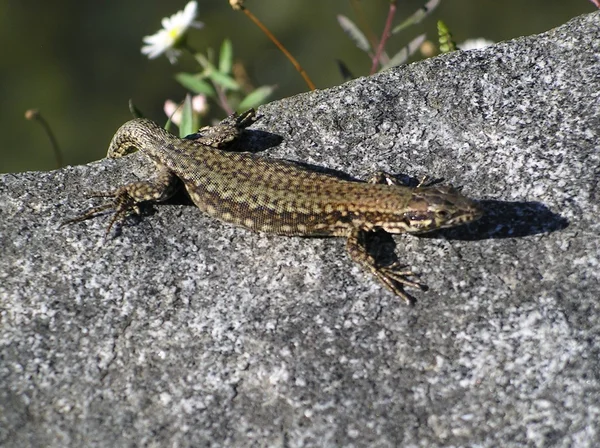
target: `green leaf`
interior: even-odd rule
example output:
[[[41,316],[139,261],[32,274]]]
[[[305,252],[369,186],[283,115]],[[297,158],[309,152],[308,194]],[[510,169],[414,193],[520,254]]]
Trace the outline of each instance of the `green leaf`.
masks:
[[[128,106],[133,118],[144,118],[144,116],[142,112],[135,106],[132,99],[129,99]]]
[[[194,121],[191,95],[187,94],[183,105],[181,122],[179,128],[179,134],[181,138],[191,134],[194,132]]]
[[[198,53],[195,55],[197,59],[205,68],[209,65],[213,67],[214,67],[215,54],[213,49],[209,47],[206,51],[206,57],[200,53]]]
[[[180,73],[175,75],[175,79],[184,87],[189,90],[197,94],[204,94],[210,97],[214,98],[216,94],[213,87],[207,82],[202,79],[197,75],[186,73]]]
[[[207,58],[200,54],[196,54],[195,56],[198,61],[204,68],[202,75],[203,77],[207,77],[211,79],[213,83],[217,84],[225,89],[228,89],[236,91],[240,90],[239,84],[232,78],[226,74],[219,71],[216,68]]]
[[[213,70],[208,72],[208,77],[215,83],[226,89],[237,91],[240,90],[240,86],[234,79],[227,75],[215,70]]]
[[[204,70],[213,69],[214,69],[214,65],[213,64],[210,60],[212,59],[212,49],[207,49],[208,57],[203,55],[202,53],[198,53],[194,54],[194,57],[199,64]]]
[[[170,132],[171,132],[171,128],[173,124],[173,121],[172,123],[171,118],[169,118],[166,123],[164,127],[164,129]]]
[[[261,86],[252,92],[244,98],[238,106],[237,110],[242,111],[249,110],[247,109],[255,108],[264,103],[267,97],[271,95],[276,88],[276,86]]]
[[[233,59],[233,53],[231,41],[229,39],[225,39],[221,45],[219,61],[219,72],[225,74],[229,74],[231,71]]]
[[[412,25],[416,24],[420,22],[432,12],[439,4],[441,0],[429,0],[424,6],[420,8],[407,19],[403,22],[395,27],[391,32],[391,34],[395,34],[408,27]]]
[[[345,16],[341,15],[338,15],[337,18],[339,24],[345,33],[354,42],[357,47],[363,51],[368,53],[372,49],[367,39],[360,29],[349,19]]]
[[[406,62],[419,48],[426,38],[426,34],[421,34],[412,40],[409,44],[404,47],[397,53],[383,66],[381,70],[383,70],[406,63]]]

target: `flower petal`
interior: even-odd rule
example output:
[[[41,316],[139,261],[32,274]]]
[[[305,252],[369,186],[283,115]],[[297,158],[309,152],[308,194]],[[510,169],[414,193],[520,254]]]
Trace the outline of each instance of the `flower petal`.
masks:
[[[169,59],[171,63],[175,63],[182,52],[177,48],[183,42],[183,38],[190,27],[201,28],[204,24],[195,20],[198,6],[196,0],[188,2],[183,11],[179,11],[169,17],[162,18],[161,23],[163,28],[154,34],[143,38],[144,45],[141,50],[143,54],[147,55],[151,59],[155,58],[159,55],[164,53]]]

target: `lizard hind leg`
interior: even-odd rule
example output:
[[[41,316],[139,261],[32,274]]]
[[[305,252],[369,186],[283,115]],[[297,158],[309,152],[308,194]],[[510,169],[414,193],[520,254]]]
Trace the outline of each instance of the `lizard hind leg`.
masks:
[[[218,149],[224,149],[234,147],[237,141],[243,133],[244,129],[256,121],[255,110],[251,109],[239,115],[235,114],[230,115],[214,126],[207,126],[200,129],[197,133],[186,136],[185,140],[192,140],[202,145],[209,146]]]
[[[410,305],[414,303],[414,299],[404,291],[404,286],[425,290],[426,286],[418,282],[410,280],[408,277],[416,277],[416,274],[409,270],[403,270],[402,266],[398,261],[386,266],[380,266],[373,256],[369,252],[367,245],[367,231],[360,229],[356,229],[348,236],[347,245],[347,250],[351,258],[365,269],[369,271],[379,279],[381,283],[393,293],[404,300],[406,304]]]
[[[140,181],[127,184],[113,191],[105,192],[94,192],[88,195],[90,197],[96,197],[113,198],[106,203],[88,210],[79,216],[65,221],[61,223],[61,227],[64,225],[83,221],[97,216],[102,212],[106,210],[114,210],[114,214],[111,219],[108,225],[105,234],[106,238],[114,225],[123,221],[126,217],[132,213],[139,216],[141,214],[140,205],[147,203],[151,203],[162,202],[170,198],[178,189],[180,185],[178,178],[167,169],[162,169],[153,181]]]
[[[139,205],[128,193],[127,188],[131,185],[127,185],[111,192],[93,192],[87,195],[89,197],[107,197],[113,199],[106,203],[89,209],[82,214],[74,218],[66,220],[61,223],[61,227],[65,225],[76,223],[96,217],[106,210],[114,210],[114,213],[107,227],[105,234],[105,239],[114,225],[114,224],[123,221],[131,211],[139,215],[140,211]]]

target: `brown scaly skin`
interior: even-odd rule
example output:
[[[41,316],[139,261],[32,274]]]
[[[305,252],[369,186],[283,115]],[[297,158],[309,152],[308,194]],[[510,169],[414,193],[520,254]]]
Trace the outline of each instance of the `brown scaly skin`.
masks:
[[[185,139],[178,138],[148,119],[134,119],[124,124],[113,137],[107,156],[111,158],[121,157],[137,149],[149,157],[158,168],[158,176],[151,181],[130,183],[113,191],[94,194],[114,199],[64,223],[78,222],[90,218],[107,209],[116,210],[106,231],[131,212],[139,212],[139,203],[164,201],[176,192],[182,182],[190,197],[200,210],[223,221],[235,224],[252,230],[290,236],[335,236],[347,238],[347,249],[351,258],[373,273],[386,287],[410,304],[412,299],[403,290],[402,285],[423,289],[424,285],[407,279],[415,274],[396,263],[381,267],[369,253],[366,242],[367,232],[381,229],[390,233],[419,233],[456,226],[476,220],[483,214],[478,205],[450,186],[412,187],[401,186],[387,173],[378,173],[369,182],[349,181],[329,174],[313,171],[293,162],[263,157],[254,154],[223,151],[239,138],[245,128],[253,122],[254,111],[250,110],[238,117],[230,116],[214,127],[203,128],[196,134]]]

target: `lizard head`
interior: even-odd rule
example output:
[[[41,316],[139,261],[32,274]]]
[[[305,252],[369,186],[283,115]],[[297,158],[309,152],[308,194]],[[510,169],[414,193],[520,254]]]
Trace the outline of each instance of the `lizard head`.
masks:
[[[404,222],[407,226],[406,231],[410,233],[422,233],[442,228],[453,227],[479,219],[483,213],[481,207],[474,201],[464,196],[457,190],[450,186],[434,186],[432,187],[422,187],[414,189],[407,210],[403,216]]]

